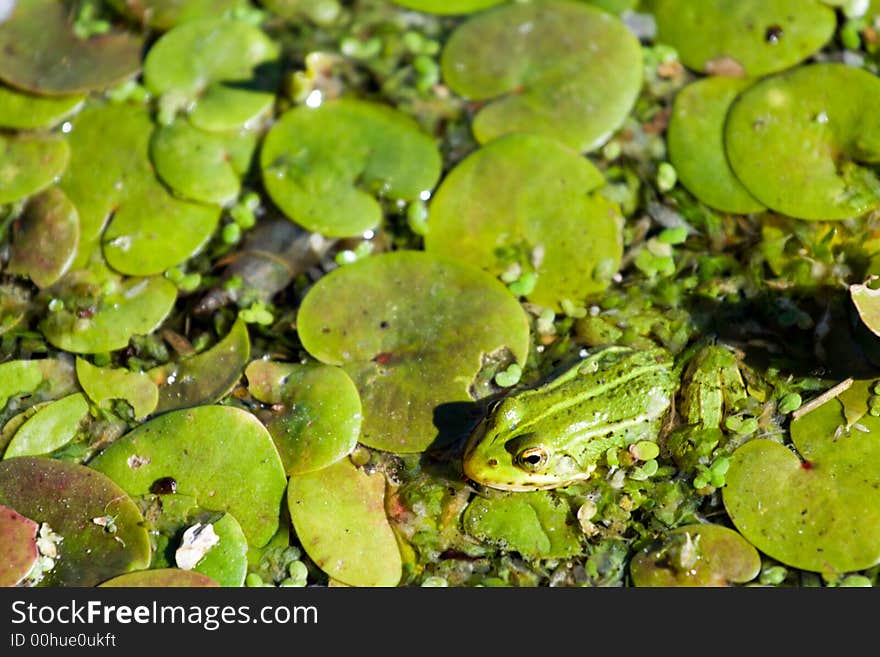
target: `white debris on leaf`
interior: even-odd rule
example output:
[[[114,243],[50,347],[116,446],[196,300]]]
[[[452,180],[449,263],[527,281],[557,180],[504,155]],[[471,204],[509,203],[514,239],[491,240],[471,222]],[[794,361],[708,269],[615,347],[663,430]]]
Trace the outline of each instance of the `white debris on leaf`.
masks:
[[[213,524],[207,524],[197,523],[187,529],[184,533],[181,545],[176,551],[175,560],[178,567],[185,570],[192,570],[211,548],[218,544],[220,539],[214,530]]]
[[[58,557],[57,546],[64,538],[53,531],[51,527],[46,523],[41,523],[38,536],[36,540],[36,545],[38,550],[41,555],[54,559]]]

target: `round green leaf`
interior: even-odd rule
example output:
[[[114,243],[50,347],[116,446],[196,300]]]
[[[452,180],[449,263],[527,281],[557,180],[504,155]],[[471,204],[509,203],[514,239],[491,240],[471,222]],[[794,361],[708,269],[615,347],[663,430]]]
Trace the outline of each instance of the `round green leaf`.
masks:
[[[26,129],[49,128],[54,126],[81,106],[84,99],[83,95],[48,97],[32,94],[14,89],[0,84],[0,127],[15,129]]]
[[[330,466],[315,472],[291,477],[288,492],[288,503],[291,517],[296,534],[307,554],[329,576],[351,586],[370,587],[392,587],[398,584],[402,575],[402,561],[396,538],[387,518],[384,506],[385,476],[378,472],[370,475],[358,469],[347,459],[343,459]]]
[[[142,419],[154,411],[158,401],[158,388],[146,373],[133,371],[123,368],[106,368],[98,367],[78,357],[76,363],[77,378],[84,391],[93,402],[100,406],[113,399],[122,399],[129,403],[133,409],[135,418]]]
[[[0,78],[11,85],[30,92],[49,95],[73,94],[105,89],[133,76],[139,71],[142,44],[141,38],[132,33],[115,31],[82,40],[74,33],[67,3],[56,0],[27,0],[13,3],[11,11],[0,24]]]
[[[766,439],[753,440],[742,445],[733,455],[723,491],[724,504],[737,529],[762,552],[790,566],[829,575],[865,569],[880,562],[880,419],[867,414],[859,419],[858,425],[847,430],[840,400],[832,399],[791,423],[791,436],[797,453],[777,442]]]
[[[203,574],[217,582],[220,586],[233,587],[239,587],[244,584],[247,573],[248,564],[247,560],[248,544],[247,539],[239,523],[231,514],[226,513],[222,517],[211,523],[214,531],[219,539],[218,543],[207,551],[205,555],[192,570]]]
[[[760,573],[761,559],[757,550],[737,532],[721,525],[709,524],[694,524],[677,528],[669,532],[659,542],[641,549],[630,561],[630,572],[634,585],[641,587],[685,587],[726,586],[750,581]]]
[[[724,77],[708,77],[690,84],[676,95],[668,128],[667,139],[669,158],[675,169],[682,184],[703,203],[721,211],[744,214],[760,212],[765,207],[749,194],[733,173],[727,160],[724,143],[724,126],[729,107],[740,93],[752,84],[752,80]]]
[[[506,0],[393,0],[394,3],[404,7],[430,13],[445,15],[466,14],[473,13],[502,3]]]
[[[16,135],[0,135],[0,204],[9,203],[23,199],[48,187],[67,168],[70,157],[70,149],[67,142],[62,138],[54,134],[24,133]]]
[[[587,159],[549,138],[531,135],[511,135],[495,141],[473,153],[447,175],[430,206],[429,231],[425,241],[426,251],[466,262],[498,275],[515,266],[537,275],[537,284],[526,296],[535,303],[558,308],[561,300],[577,300],[606,289],[619,266],[623,249],[622,229],[623,219],[617,204],[605,198],[598,189],[605,184],[602,175]]]
[[[235,201],[239,195],[242,177],[248,170],[257,142],[257,133],[245,131],[221,132],[207,132],[194,127],[186,119],[179,119],[167,126],[159,127],[153,135],[151,145],[151,156],[158,175],[162,180],[182,196],[198,201],[227,205]]]
[[[682,62],[693,70],[710,73],[725,60],[729,60],[746,75],[756,77],[788,68],[806,59],[825,45],[835,33],[836,19],[834,11],[817,0],[702,0],[697,3],[687,0],[653,0],[652,8],[658,27],[657,41],[673,46],[678,52]]]
[[[226,336],[212,347],[203,352],[176,362],[170,362],[152,369],[147,373],[159,388],[158,401],[155,411],[159,413],[189,407],[215,403],[225,396],[238,382],[250,355],[250,340],[246,323],[240,317],[232,326]]]
[[[880,161],[880,129],[871,118],[872,109],[880,102],[880,79],[867,71],[840,64],[817,64],[801,67],[764,79],[742,93],[731,108],[726,126],[725,141],[730,163],[736,175],[753,196],[773,210],[800,219],[833,220],[858,216],[880,205],[880,180],[869,166]]]
[[[269,433],[251,413],[233,407],[219,406],[202,406],[194,408],[169,412],[144,423],[112,444],[89,464],[109,476],[132,495],[146,495],[157,480],[173,477],[178,493],[192,496],[206,509],[231,513],[239,522],[250,544],[256,547],[266,543],[276,530],[286,479],[280,458]]]
[[[29,404],[56,399],[73,393],[77,388],[77,383],[73,365],[67,361],[53,358],[29,360],[14,360],[0,363],[0,409],[5,408],[10,398],[20,395],[27,395]]]
[[[581,553],[580,533],[567,503],[550,491],[537,491],[526,493],[503,493],[489,497],[475,497],[465,510],[463,520],[464,530],[478,540],[492,544],[503,550],[517,552],[525,557],[538,558],[565,558]]]
[[[548,1],[537,3],[512,3],[474,16],[455,30],[446,42],[441,61],[444,79],[452,90],[474,101],[490,101],[475,117],[472,129],[482,144],[503,135],[518,132],[536,133],[557,139],[581,152],[590,151],[602,145],[622,124],[636,100],[642,84],[642,56],[639,42],[618,18],[598,8],[571,2]]]
[[[423,252],[399,251],[369,257],[336,270],[320,279],[304,298],[297,319],[299,336],[305,349],[321,362],[342,366],[354,381],[360,393],[364,416],[360,441],[369,446],[389,451],[416,452],[457,439],[469,430],[472,420],[467,410],[472,399],[467,389],[479,371],[484,357],[505,350],[521,365],[528,351],[529,326],[523,309],[501,283],[477,269]]]
[[[64,308],[50,313],[39,325],[48,342],[61,349],[75,353],[98,353],[117,350],[126,346],[132,336],[149,334],[158,327],[172,309],[177,296],[177,289],[174,284],[160,276],[146,278],[108,279],[95,291],[96,301],[90,312],[91,316],[80,316],[74,311],[81,286],[76,284],[95,285],[89,280],[90,272],[78,271],[70,274],[59,282],[58,297],[64,301]]]
[[[230,130],[242,128],[271,111],[275,99],[276,81],[272,63],[278,59],[280,47],[258,28],[244,21],[212,17],[182,23],[165,33],[148,52],[144,64],[144,82],[148,89],[161,98],[160,102],[173,109],[185,109],[194,126],[207,130]]]
[[[220,585],[210,577],[199,572],[172,568],[139,571],[129,573],[112,578],[100,584],[99,587],[119,587],[126,588],[137,587],[158,588],[181,587],[187,588],[200,587],[216,587]]]
[[[83,393],[75,393],[61,399],[47,404],[25,421],[12,437],[3,455],[4,459],[22,456],[31,456],[48,455],[67,444],[74,439],[83,421],[89,417],[89,405]]]
[[[151,558],[147,531],[141,526],[143,519],[136,505],[120,487],[101,473],[82,465],[40,457],[20,457],[0,462],[0,503],[39,523],[44,523],[61,538],[53,567],[45,573],[38,585],[54,587],[61,586],[89,587],[116,575],[147,567]]]
[[[0,543],[3,547],[0,557],[0,587],[10,587],[17,586],[28,574],[37,561],[39,554],[35,541],[39,525],[8,507],[0,505]]]
[[[76,254],[79,238],[79,222],[77,210],[59,187],[51,187],[44,192],[30,199],[20,220],[13,224],[13,249],[6,272],[27,275],[36,286],[42,288],[49,287],[65,274],[72,264]]]
[[[247,0],[109,0],[110,4],[119,11],[124,13],[136,19],[146,26],[165,31],[181,23],[199,19],[219,16],[244,4]]]
[[[289,218],[310,230],[329,236],[355,236],[377,226],[383,217],[377,197],[381,196],[396,200],[415,201],[430,194],[441,174],[441,158],[433,139],[422,131],[414,120],[402,113],[384,105],[349,99],[326,102],[317,108],[299,106],[285,113],[268,133],[261,151],[261,164],[265,187],[273,200]]]
[[[258,360],[250,363],[245,371],[250,392],[259,401],[273,405],[272,409],[262,414],[261,418],[275,441],[288,475],[302,474],[324,468],[347,456],[355,448],[360,433],[362,412],[358,390],[348,375],[339,367],[323,365],[306,365]]]

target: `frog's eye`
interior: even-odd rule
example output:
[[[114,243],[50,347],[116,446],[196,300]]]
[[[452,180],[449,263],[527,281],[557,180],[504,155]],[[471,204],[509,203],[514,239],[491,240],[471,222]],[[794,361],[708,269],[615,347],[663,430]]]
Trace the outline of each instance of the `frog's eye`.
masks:
[[[516,459],[518,466],[527,471],[533,472],[538,471],[546,465],[549,459],[549,452],[544,446],[532,446],[524,449],[517,454]]]

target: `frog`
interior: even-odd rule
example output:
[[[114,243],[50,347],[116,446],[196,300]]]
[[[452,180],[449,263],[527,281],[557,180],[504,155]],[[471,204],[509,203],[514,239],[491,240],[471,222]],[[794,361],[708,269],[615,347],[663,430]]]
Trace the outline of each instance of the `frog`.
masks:
[[[716,385],[717,381],[730,382],[735,394],[727,400],[731,401],[744,391],[735,360],[725,346],[702,344],[676,357],[664,347],[605,346],[587,355],[544,383],[513,392],[493,402],[465,443],[462,460],[463,472],[473,482],[492,488],[510,491],[529,491],[559,488],[590,478],[609,448],[624,448],[641,441],[656,442],[665,423],[669,420],[686,374],[689,382],[685,387],[682,405],[686,412],[685,422],[706,426],[719,425],[726,410],[724,385]]]

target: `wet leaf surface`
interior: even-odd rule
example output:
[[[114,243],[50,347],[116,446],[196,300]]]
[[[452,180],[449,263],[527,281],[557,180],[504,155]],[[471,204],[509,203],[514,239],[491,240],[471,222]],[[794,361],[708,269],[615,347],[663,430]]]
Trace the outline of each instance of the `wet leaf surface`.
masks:
[[[238,520],[251,546],[261,546],[270,539],[278,526],[278,517],[286,480],[280,458],[268,432],[252,414],[236,408],[221,406],[203,406],[189,409],[169,412],[144,423],[112,444],[89,464],[109,476],[133,496],[146,495],[157,480],[172,476],[179,493],[195,497],[204,509],[228,512]]]
[[[758,576],[761,566],[761,559],[756,549],[737,532],[721,525],[709,524],[695,524],[676,528],[664,536],[659,542],[641,549],[633,558],[630,565],[630,572],[634,585],[641,587],[686,587],[725,586],[748,582]]]
[[[10,508],[0,505],[0,543],[3,547],[0,557],[0,587],[12,587],[18,585],[25,578],[37,561],[39,554],[35,540],[38,531],[39,525]]]
[[[327,102],[315,109],[303,106],[290,110],[281,117],[266,137],[261,153],[263,180],[269,195],[291,220],[309,229],[328,236],[355,236],[378,226],[382,218],[382,210],[377,197],[416,202],[433,189],[441,174],[441,158],[433,140],[421,130],[413,119],[391,108],[379,104],[347,99]]]
[[[88,403],[83,393],[75,393],[45,405],[31,417],[24,422],[12,437],[3,454],[4,460],[21,456],[35,456],[48,455],[67,444],[76,437],[80,425],[89,415]]]
[[[199,572],[173,568],[153,569],[129,573],[118,576],[101,583],[100,587],[121,587],[125,588],[134,587],[161,588],[176,587],[190,588],[195,587],[216,587],[220,585],[210,577]]]
[[[27,275],[37,287],[43,288],[51,286],[69,270],[76,254],[79,240],[79,220],[77,210],[59,187],[51,187],[44,192],[30,199],[21,218],[13,225],[13,240],[15,248],[6,268],[6,272]]]
[[[795,218],[818,220],[833,220],[859,216],[880,205],[880,182],[870,166],[880,160],[880,131],[864,114],[880,100],[880,79],[866,71],[839,64],[812,64],[764,79],[745,91],[731,108],[725,130],[725,140],[729,161],[736,175],[754,197],[772,209]]]
[[[296,475],[322,469],[340,460],[352,452],[360,434],[362,411],[358,390],[348,375],[339,367],[313,364],[307,365],[258,360],[250,363],[245,371],[251,395],[272,407],[258,415],[274,439],[288,475]]]
[[[61,537],[53,567],[45,573],[39,586],[91,586],[122,573],[147,567],[149,563],[149,542],[146,530],[141,525],[143,518],[133,502],[120,487],[101,473],[82,465],[39,457],[21,457],[0,462],[0,503],[38,523],[46,523],[54,533]],[[93,519],[113,517],[113,532]]]
[[[668,129],[667,138],[670,162],[674,165],[679,179],[686,188],[704,203],[719,210],[744,214],[759,212],[765,207],[751,196],[733,172],[727,160],[724,142],[724,127],[729,108],[739,94],[754,82],[749,79],[719,77],[703,78],[687,86],[677,94]]]
[[[57,135],[36,133],[24,133],[17,135],[8,135],[0,134],[0,204],[18,201],[47,188],[67,168],[70,157],[70,149],[66,141]]]
[[[0,363],[0,408],[5,407],[11,398],[24,394],[28,398],[20,401],[16,406],[20,407],[43,401],[52,400],[76,392],[77,383],[73,364],[66,360],[54,358],[31,360],[16,360]]]
[[[590,151],[601,145],[620,127],[636,100],[642,81],[642,56],[638,41],[616,17],[597,8],[571,2],[512,3],[478,14],[456,29],[446,43],[441,60],[444,79],[452,90],[474,101],[488,101],[473,120],[473,131],[479,142],[484,143],[503,135],[518,132],[534,133],[557,139],[579,151]],[[493,56],[498,51],[506,52],[504,57]]]
[[[534,303],[557,308],[562,299],[576,300],[606,289],[618,268],[623,250],[622,229],[623,219],[617,204],[602,196],[603,176],[587,159],[548,138],[536,136],[514,135],[499,139],[475,152],[446,176],[430,206],[430,223],[425,245],[427,251],[479,267],[497,276],[514,266],[537,275],[537,285],[525,296]],[[497,194],[500,185],[510,193]]]
[[[683,63],[696,71],[711,72],[714,65],[724,58],[735,60],[748,76],[756,77],[783,70],[804,60],[821,48],[830,40],[835,30],[836,22],[834,11],[817,0],[708,0],[698,3],[681,0],[648,0],[657,20],[659,40],[676,48]]]
[[[15,87],[35,93],[50,95],[63,95],[102,90],[133,76],[140,71],[141,37],[129,32],[115,31],[85,39],[78,38],[72,28],[68,13],[67,3],[56,0],[28,0],[15,3],[10,15],[0,25],[0,50],[5,54],[0,61],[0,79]]]
[[[0,85],[0,127],[12,129],[28,129],[51,128],[75,111],[83,104],[84,97],[80,95],[54,97],[31,94],[6,86]]]
[[[791,436],[797,453],[775,441],[763,439],[749,441],[734,453],[723,491],[724,505],[737,528],[759,550],[787,565],[832,576],[873,566],[880,561],[880,496],[877,483],[880,479],[880,419],[867,414],[858,421],[861,427],[846,431],[842,404],[836,399],[832,399],[791,423]]]
[[[156,409],[159,395],[158,388],[146,373],[133,371],[123,368],[98,367],[81,358],[76,359],[76,370],[78,381],[89,398],[98,406],[105,406],[110,400],[119,399],[126,401],[132,408],[136,419],[142,419],[149,415]]]
[[[579,538],[580,533],[567,503],[549,491],[536,491],[527,493],[504,493],[487,497],[476,497],[468,506],[464,513],[463,520],[465,531],[479,540],[493,544],[506,551],[519,552],[523,557],[542,558],[566,558],[583,551]]]
[[[311,559],[328,575],[348,585],[366,587],[397,586],[402,574],[402,562],[396,539],[384,509],[385,478],[380,472],[370,475],[358,469],[346,458],[314,473],[291,476],[288,494],[288,503],[293,525],[302,544]]]
[[[528,348],[528,325],[523,311],[511,294],[495,279],[477,269],[425,253],[405,251],[374,256],[339,269],[319,280],[303,300],[297,321],[300,338],[308,353],[324,363],[343,366],[359,390],[364,414],[360,441],[367,445],[388,451],[417,452],[454,440],[469,428],[474,419],[467,413],[472,400],[467,390],[480,368],[482,356],[507,348],[516,362],[523,362]]]

